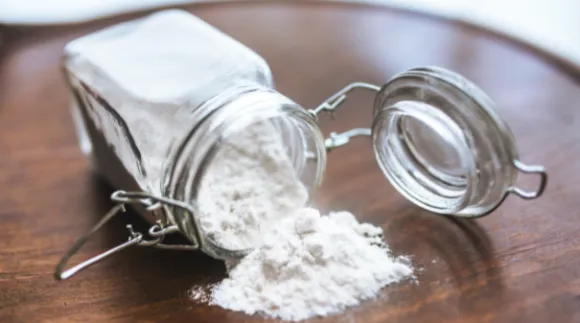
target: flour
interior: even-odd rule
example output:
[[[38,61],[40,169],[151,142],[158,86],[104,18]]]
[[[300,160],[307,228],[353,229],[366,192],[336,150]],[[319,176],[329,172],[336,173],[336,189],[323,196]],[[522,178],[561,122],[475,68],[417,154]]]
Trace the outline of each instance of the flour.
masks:
[[[262,244],[263,233],[277,226],[283,218],[290,216],[295,209],[305,205],[308,198],[308,192],[296,175],[281,138],[271,124],[264,122],[254,124],[224,143],[214,158],[203,180],[198,197],[199,206],[201,211],[200,220],[204,232],[221,246],[232,250],[251,248]]]
[[[207,303],[210,299],[208,291],[204,287],[200,286],[197,286],[191,289],[190,288],[189,295],[190,299],[194,301],[203,303]]]
[[[213,288],[211,298],[211,303],[225,308],[250,314],[260,313],[285,320],[297,321],[312,317],[339,313],[347,307],[357,305],[363,300],[374,298],[382,287],[411,276],[413,272],[409,264],[404,261],[390,257],[385,247],[371,243],[380,240],[381,229],[370,225],[358,223],[352,214],[346,212],[332,213],[322,217],[316,209],[302,208],[279,224],[273,231],[266,234],[262,246],[251,253],[230,271],[229,277]]]

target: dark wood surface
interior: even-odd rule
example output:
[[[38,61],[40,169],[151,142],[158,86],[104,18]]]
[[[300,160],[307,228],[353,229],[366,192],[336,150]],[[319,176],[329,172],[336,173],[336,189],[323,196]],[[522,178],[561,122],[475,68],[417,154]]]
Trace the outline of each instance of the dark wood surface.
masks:
[[[473,221],[454,220],[420,210],[398,195],[378,170],[368,141],[357,139],[350,146],[331,152],[326,181],[316,204],[325,209],[350,209],[361,219],[382,225],[394,253],[410,255],[417,270],[417,283],[407,282],[385,288],[380,298],[335,316],[311,322],[560,322],[580,322],[580,87],[572,81],[578,78],[578,71],[561,69],[527,49],[469,27],[402,12],[364,6],[301,3],[204,5],[192,7],[192,11],[257,51],[270,62],[280,91],[309,108],[351,81],[383,82],[395,73],[416,65],[435,64],[456,70],[477,82],[496,102],[515,135],[523,161],[547,165],[551,179],[544,197],[528,202],[511,196],[493,215]],[[189,301],[188,288],[217,281],[225,275],[222,264],[201,254],[136,248],[93,267],[68,281],[56,282],[52,276],[56,263],[77,237],[87,231],[111,205],[106,199],[112,190],[92,174],[88,164],[79,151],[69,111],[67,93],[59,69],[60,52],[67,41],[121,19],[116,18],[83,26],[8,30],[0,57],[0,322],[256,322],[269,321]],[[364,93],[353,95],[347,109],[339,111],[337,121],[322,119],[325,131],[370,125],[372,97]],[[85,258],[126,239],[125,223],[141,223],[137,215],[127,213],[99,232],[80,254]],[[522,185],[534,185],[522,177]]]

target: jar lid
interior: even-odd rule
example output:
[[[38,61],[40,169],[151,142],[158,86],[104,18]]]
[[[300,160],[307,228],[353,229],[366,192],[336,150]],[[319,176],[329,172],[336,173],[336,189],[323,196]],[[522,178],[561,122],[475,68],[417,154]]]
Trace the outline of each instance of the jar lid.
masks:
[[[474,84],[460,75],[438,67],[421,67],[408,70],[391,78],[377,93],[374,105],[374,118],[372,129],[373,145],[377,161],[386,177],[401,194],[417,205],[432,212],[465,217],[476,217],[488,214],[501,204],[510,192],[526,199],[532,199],[541,195],[546,185],[547,177],[544,167],[538,166],[528,166],[519,161],[514,138],[506,123],[500,117],[492,100]],[[540,174],[540,184],[534,192],[526,192],[514,186],[519,172]]]

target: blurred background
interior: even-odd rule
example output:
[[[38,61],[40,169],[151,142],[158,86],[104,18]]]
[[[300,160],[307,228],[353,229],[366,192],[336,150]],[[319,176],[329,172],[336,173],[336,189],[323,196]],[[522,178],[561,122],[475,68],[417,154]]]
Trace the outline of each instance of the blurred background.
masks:
[[[580,67],[580,1],[576,0],[488,0],[484,1],[460,0],[322,0],[327,1],[360,2],[389,5],[414,11],[425,12],[485,27],[518,39],[523,42],[548,50],[558,57]],[[9,25],[41,25],[75,23],[127,12],[171,5],[199,2],[219,2],[219,0],[75,0],[0,0],[0,24]]]

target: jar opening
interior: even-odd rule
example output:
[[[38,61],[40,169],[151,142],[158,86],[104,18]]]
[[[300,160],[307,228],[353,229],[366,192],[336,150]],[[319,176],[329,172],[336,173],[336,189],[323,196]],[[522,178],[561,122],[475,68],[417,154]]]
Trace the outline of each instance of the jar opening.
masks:
[[[245,203],[245,200],[271,194],[271,200],[284,196],[283,201],[306,204],[322,181],[326,159],[323,137],[313,117],[302,108],[277,92],[269,91],[248,91],[215,109],[198,127],[195,134],[190,138],[189,148],[183,151],[176,166],[181,168],[176,186],[170,188],[174,198],[197,205],[199,226],[211,240],[207,252],[219,258],[228,258],[228,250],[253,248],[252,241],[262,236],[253,232],[234,232],[242,227],[234,228],[227,218],[246,213],[260,213],[260,210],[241,210],[255,203]],[[216,237],[212,229],[231,233],[240,243],[230,244]],[[225,218],[221,223],[208,218],[209,214]],[[281,210],[298,207],[302,205],[281,205]],[[260,220],[247,217],[243,221]],[[222,228],[212,228],[219,224]]]

